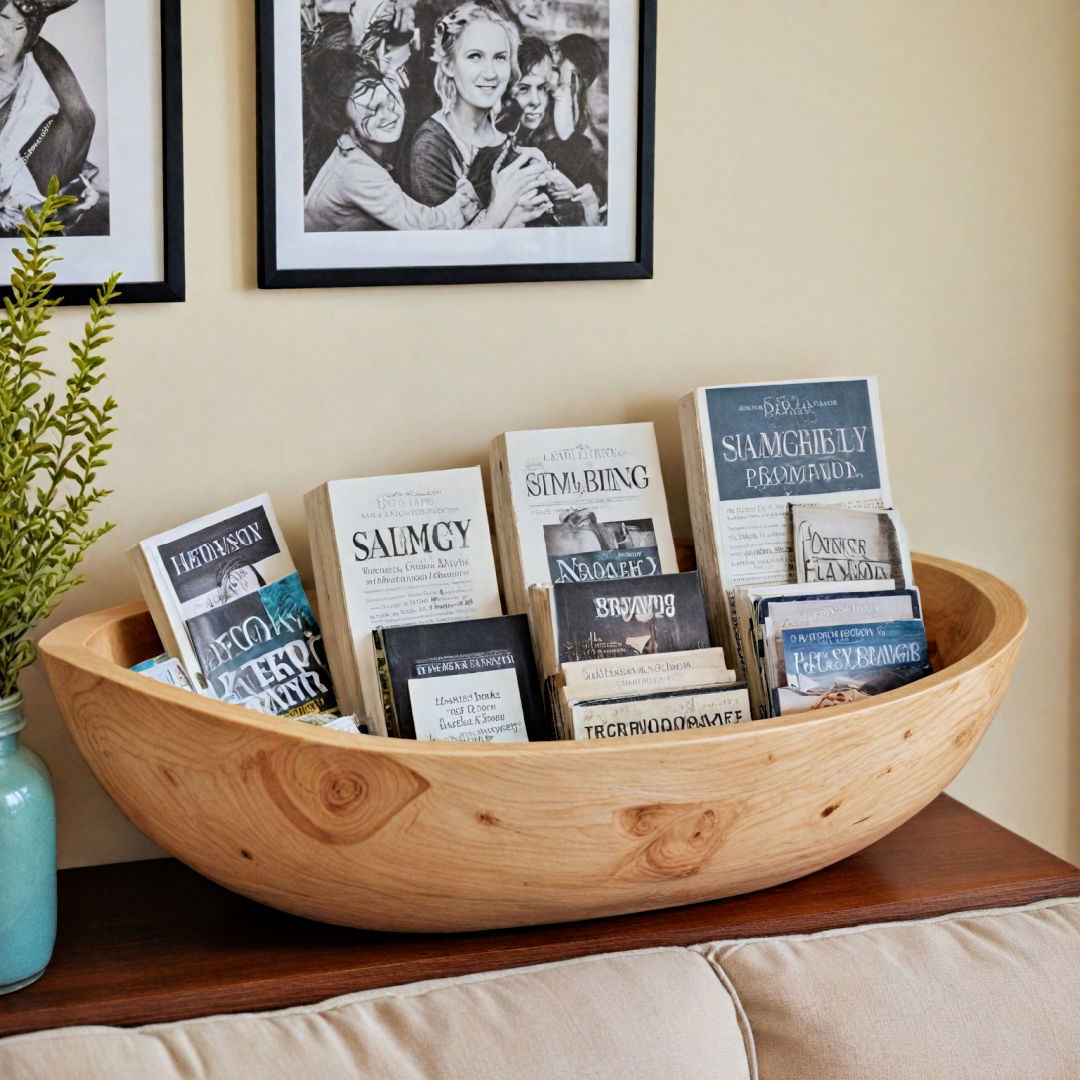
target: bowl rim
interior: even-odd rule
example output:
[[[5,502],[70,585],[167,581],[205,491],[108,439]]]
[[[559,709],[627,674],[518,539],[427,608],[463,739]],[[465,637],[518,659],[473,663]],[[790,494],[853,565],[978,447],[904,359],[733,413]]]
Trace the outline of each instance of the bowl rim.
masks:
[[[708,732],[685,732],[579,741],[570,740],[526,743],[466,743],[397,739],[335,731],[299,723],[282,725],[282,718],[264,715],[238,705],[230,704],[153,680],[105,658],[89,644],[109,628],[148,611],[145,603],[135,602],[82,615],[57,626],[40,640],[39,649],[47,661],[67,665],[157,703],[238,728],[272,732],[285,738],[370,753],[417,756],[506,758],[548,754],[598,754],[654,751],[658,746],[686,746],[714,740],[758,737],[796,727],[834,725],[869,710],[919,700],[981,668],[1012,647],[1025,632],[1028,621],[1027,605],[1012,587],[988,572],[953,560],[913,553],[912,560],[916,573],[921,565],[960,577],[986,598],[994,609],[994,622],[985,639],[960,660],[921,680],[874,697],[873,701],[856,702],[823,710],[732,725]]]

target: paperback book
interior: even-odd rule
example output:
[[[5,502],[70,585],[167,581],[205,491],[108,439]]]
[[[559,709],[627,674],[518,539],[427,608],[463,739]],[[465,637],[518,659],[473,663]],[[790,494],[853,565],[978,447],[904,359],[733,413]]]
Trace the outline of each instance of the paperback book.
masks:
[[[170,657],[166,654],[163,654],[134,666],[131,670],[145,675],[155,680],[184,690],[193,691],[194,689],[182,665],[177,659]]]
[[[532,624],[543,676],[554,674],[562,664],[586,661],[611,660],[710,648],[711,644],[703,594],[697,572],[617,581],[533,586],[529,593]]]
[[[906,535],[897,510],[864,511],[833,507],[792,505],[792,512],[796,573],[798,582],[843,584],[858,581],[877,581],[892,580],[904,588],[912,585],[913,575]]]
[[[187,621],[186,627],[201,670],[206,676],[212,694],[220,700],[272,715],[295,717],[335,710],[336,702],[319,627],[297,573],[219,607],[211,608]]]
[[[917,589],[858,593],[840,592],[793,598],[766,597],[758,601],[755,611],[755,638],[769,687],[786,685],[786,669],[782,638],[783,631],[789,630],[862,623],[895,622],[921,618],[921,607]]]
[[[209,693],[209,687],[185,628],[186,621],[213,608],[219,607],[296,572],[267,494],[263,494],[146,539],[128,551],[141,589],[166,653],[180,660],[192,683],[202,692]]]
[[[698,389],[679,402],[694,538],[714,632],[743,671],[747,662],[735,612],[735,590],[742,585],[795,582],[796,572],[791,519],[791,506],[804,503],[875,510],[891,505],[876,381],[872,377],[720,386]]]
[[[896,590],[892,581],[879,582],[854,582],[843,585],[808,583],[784,585],[745,586],[737,589],[737,608],[748,655],[747,677],[755,719],[773,715],[773,691],[783,683],[783,652],[779,632],[784,629],[921,618],[918,590]]]
[[[548,737],[526,616],[518,615],[442,624],[387,628],[375,632],[375,644],[383,673],[384,702],[388,732],[401,738],[474,742],[508,742],[537,741]]]
[[[676,652],[564,663],[561,670],[561,688],[568,702],[576,704],[583,701],[635,696],[667,690],[692,689],[735,682],[735,673],[728,668],[723,650],[718,647]]]
[[[589,740],[694,731],[708,731],[751,719],[750,704],[744,685],[698,691],[679,690],[648,695],[637,698],[594,701],[571,706],[567,737],[577,740]]]
[[[492,443],[491,458],[495,516],[508,610],[519,614],[528,610],[528,587],[534,584],[609,581],[670,573],[678,570],[653,424],[632,424],[505,433]]]
[[[844,704],[889,691],[932,674],[923,622],[918,619],[787,630],[781,632],[787,683],[774,691],[774,706],[777,716]]]
[[[320,614],[327,631],[328,657],[343,710],[368,719],[374,734],[386,734],[379,677],[372,637],[374,629],[497,617],[502,613],[480,469],[472,468],[337,481],[323,485],[305,497]]]

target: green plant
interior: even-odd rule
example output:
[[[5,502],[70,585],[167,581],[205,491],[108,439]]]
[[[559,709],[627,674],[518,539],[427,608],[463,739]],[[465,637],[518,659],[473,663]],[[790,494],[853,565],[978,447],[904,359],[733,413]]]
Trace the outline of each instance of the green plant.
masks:
[[[40,208],[27,210],[11,276],[12,297],[4,299],[5,313],[0,319],[0,699],[16,692],[19,673],[36,659],[36,646],[26,635],[54,610],[63,595],[84,580],[74,572],[90,546],[114,525],[91,526],[91,512],[111,491],[93,486],[99,469],[105,464],[116,404],[111,395],[98,405],[90,397],[104,377],[102,347],[108,343],[119,274],[111,277],[91,300],[81,340],[69,344],[72,369],[60,390],[56,374],[43,365],[51,310],[61,301],[52,295],[58,253],[50,238],[63,230],[57,214],[74,199],[59,195],[55,180]]]

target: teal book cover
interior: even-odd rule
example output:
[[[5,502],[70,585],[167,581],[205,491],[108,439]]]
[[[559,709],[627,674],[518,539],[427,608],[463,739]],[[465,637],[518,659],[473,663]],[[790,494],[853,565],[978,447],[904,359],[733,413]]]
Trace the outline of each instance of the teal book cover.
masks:
[[[294,573],[271,584],[188,619],[186,626],[210,691],[221,700],[274,715],[297,716],[331,711],[337,707],[321,633],[298,574]]]

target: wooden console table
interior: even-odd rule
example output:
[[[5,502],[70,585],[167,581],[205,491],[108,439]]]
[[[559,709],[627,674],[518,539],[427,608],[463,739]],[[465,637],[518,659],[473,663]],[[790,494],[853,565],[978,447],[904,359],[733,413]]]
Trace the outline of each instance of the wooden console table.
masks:
[[[219,1013],[264,1010],[315,1002],[343,993],[415,981],[648,947],[692,944],[727,938],[821,930],[873,921],[925,917],[972,908],[1016,905],[1057,896],[1080,895],[1080,871],[944,795],[914,819],[870,848],[813,876],[762,892],[697,906],[575,924],[450,936],[402,936],[341,929],[284,915],[239,897],[207,881],[172,859],[65,871],[60,874],[60,922],[55,958],[45,976],[34,986],[0,1000],[0,1036],[75,1024],[134,1025]]]

